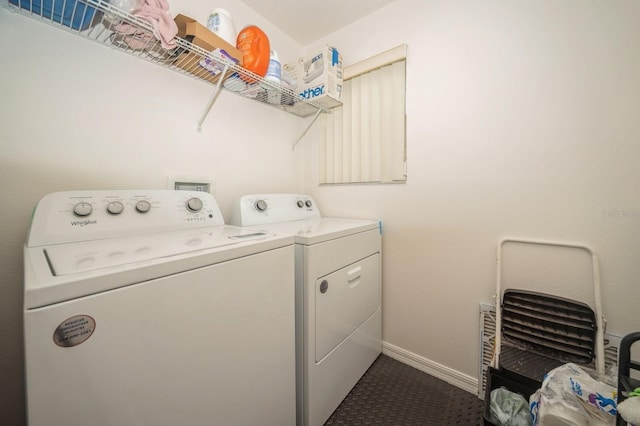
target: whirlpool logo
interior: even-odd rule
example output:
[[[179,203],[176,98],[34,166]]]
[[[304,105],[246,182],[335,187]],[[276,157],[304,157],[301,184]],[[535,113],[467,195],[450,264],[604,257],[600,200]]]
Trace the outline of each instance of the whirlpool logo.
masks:
[[[84,227],[84,226],[97,224],[97,219],[92,220],[86,219],[84,220],[71,221],[71,225],[73,226]]]

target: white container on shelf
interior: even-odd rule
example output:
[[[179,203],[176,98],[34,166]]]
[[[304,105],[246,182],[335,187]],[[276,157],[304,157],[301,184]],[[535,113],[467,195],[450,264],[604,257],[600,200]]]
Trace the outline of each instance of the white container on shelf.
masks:
[[[236,44],[237,33],[230,14],[224,9],[216,8],[210,14],[207,21],[207,28],[213,32],[233,46],[237,45]]]
[[[269,64],[266,75],[263,79],[277,86],[280,87],[281,83],[281,64],[278,56],[276,51],[272,50],[270,52],[270,59]],[[267,90],[267,102],[273,104],[280,104],[281,100],[281,92],[268,85],[265,85],[265,89]]]
[[[281,78],[281,65],[276,51],[272,50],[270,52],[270,59],[268,69],[266,74],[265,79],[273,82],[279,85]]]

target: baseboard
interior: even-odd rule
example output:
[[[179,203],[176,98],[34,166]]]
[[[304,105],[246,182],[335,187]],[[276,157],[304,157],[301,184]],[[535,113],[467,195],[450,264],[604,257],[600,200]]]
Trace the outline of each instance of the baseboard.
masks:
[[[470,393],[477,394],[478,390],[478,380],[472,377],[430,360],[406,350],[391,344],[383,341],[382,346],[382,353],[401,362],[433,376]]]

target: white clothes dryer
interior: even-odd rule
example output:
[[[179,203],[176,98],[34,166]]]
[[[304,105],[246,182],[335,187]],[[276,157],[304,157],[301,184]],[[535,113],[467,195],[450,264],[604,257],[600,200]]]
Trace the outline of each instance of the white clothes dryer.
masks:
[[[254,232],[276,233],[293,235],[295,239],[296,311],[297,425],[319,426],[325,422],[381,352],[381,224],[375,221],[322,217],[312,196],[296,194],[259,194],[242,196],[234,205],[230,223],[247,227]]]
[[[61,191],[45,196],[36,206],[24,252],[25,277],[24,314],[28,416],[30,426],[217,425],[295,425],[295,335],[293,237],[259,232],[225,225],[216,201],[209,193],[159,190]]]

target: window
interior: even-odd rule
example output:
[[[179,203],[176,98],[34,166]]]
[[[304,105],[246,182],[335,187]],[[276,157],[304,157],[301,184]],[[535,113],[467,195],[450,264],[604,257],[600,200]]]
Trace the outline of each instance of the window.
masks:
[[[330,184],[337,183],[385,183],[406,181],[405,99],[405,83],[406,45],[402,45],[344,69],[343,106],[332,109],[332,114],[324,114],[326,123],[320,142],[320,183]]]

